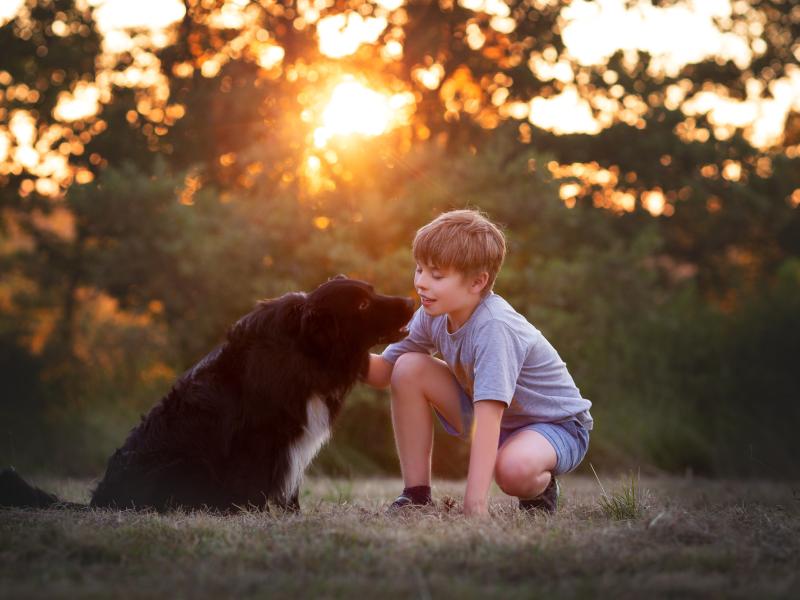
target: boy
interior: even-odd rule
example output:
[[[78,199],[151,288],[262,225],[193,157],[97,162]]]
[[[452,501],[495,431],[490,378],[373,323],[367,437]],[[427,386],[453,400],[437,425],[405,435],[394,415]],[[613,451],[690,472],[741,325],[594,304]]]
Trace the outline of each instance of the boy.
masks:
[[[520,509],[556,512],[559,490],[555,476],[575,469],[586,454],[591,427],[590,402],[582,398],[562,360],[540,332],[491,289],[505,256],[505,239],[498,227],[475,210],[457,210],[444,213],[418,231],[412,247],[417,266],[414,282],[422,304],[410,322],[408,338],[387,347],[382,355],[371,354],[367,383],[379,389],[391,384],[393,425],[405,489],[392,505],[392,510],[431,503],[430,481],[433,425],[431,407],[448,433],[472,440],[463,512],[470,516],[488,516],[488,493],[493,477],[504,492],[519,498]]]

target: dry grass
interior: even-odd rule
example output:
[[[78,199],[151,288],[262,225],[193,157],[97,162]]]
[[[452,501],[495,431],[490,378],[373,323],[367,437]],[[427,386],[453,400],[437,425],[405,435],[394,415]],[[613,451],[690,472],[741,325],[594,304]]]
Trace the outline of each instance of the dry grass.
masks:
[[[608,516],[601,507],[602,491],[592,477],[564,477],[561,509],[557,516],[525,516],[516,511],[513,500],[497,492],[492,496],[492,520],[472,523],[457,513],[463,484],[447,483],[436,486],[437,508],[389,518],[382,511],[400,488],[399,480],[310,480],[304,487],[302,515],[249,512],[227,517],[205,513],[166,515],[102,511],[0,511],[0,596],[17,598],[138,597],[214,598],[223,597],[347,597],[458,598],[603,597],[800,597],[800,485],[659,478],[638,480],[636,492],[648,499],[637,517],[618,519]],[[88,481],[38,481],[74,502],[87,499]],[[609,497],[616,483],[602,480]],[[457,501],[448,511],[446,498]]]

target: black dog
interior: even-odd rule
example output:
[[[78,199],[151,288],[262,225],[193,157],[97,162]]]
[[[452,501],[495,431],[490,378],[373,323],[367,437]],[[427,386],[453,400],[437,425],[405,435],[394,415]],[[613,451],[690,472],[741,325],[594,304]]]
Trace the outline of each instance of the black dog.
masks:
[[[277,299],[262,302],[228,331],[227,341],[182,375],[164,398],[133,429],[122,447],[110,457],[105,475],[93,492],[90,506],[164,510],[176,507],[226,510],[246,506],[264,507],[269,503],[298,510],[298,492],[304,471],[328,436],[347,392],[368,369],[368,349],[377,343],[389,343],[403,338],[414,307],[411,299],[377,295],[370,284],[338,276],[309,293],[289,293]],[[0,473],[0,506],[48,506],[60,502],[56,497],[28,485],[10,468]]]

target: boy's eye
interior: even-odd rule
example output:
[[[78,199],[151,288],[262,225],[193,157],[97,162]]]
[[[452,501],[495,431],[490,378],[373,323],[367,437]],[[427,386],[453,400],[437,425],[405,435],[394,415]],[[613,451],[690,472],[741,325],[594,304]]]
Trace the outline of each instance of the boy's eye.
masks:
[[[430,271],[430,275],[432,279],[436,280],[440,280],[444,278],[444,276],[437,271]],[[424,269],[422,267],[418,266],[415,269],[415,274],[419,275],[423,273]]]

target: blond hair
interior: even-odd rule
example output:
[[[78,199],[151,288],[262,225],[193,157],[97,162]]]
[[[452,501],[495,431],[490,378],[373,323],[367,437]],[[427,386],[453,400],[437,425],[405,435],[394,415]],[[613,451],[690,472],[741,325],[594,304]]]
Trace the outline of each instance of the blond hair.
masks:
[[[433,265],[443,268],[452,268],[466,276],[477,275],[485,271],[489,277],[483,293],[490,291],[503,262],[506,250],[505,238],[500,228],[478,210],[453,210],[442,214],[418,230],[412,246],[413,256],[418,263],[427,266]]]

